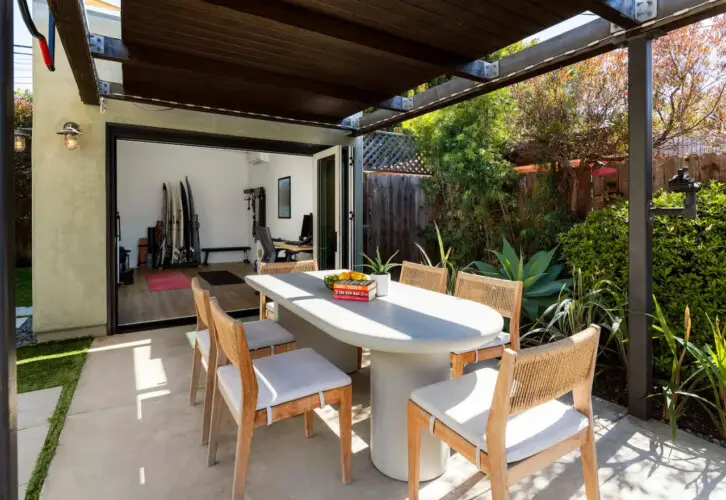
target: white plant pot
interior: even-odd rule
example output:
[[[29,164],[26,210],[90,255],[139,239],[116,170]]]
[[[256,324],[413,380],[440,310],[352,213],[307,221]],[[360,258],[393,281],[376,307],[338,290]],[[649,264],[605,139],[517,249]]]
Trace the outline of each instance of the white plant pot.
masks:
[[[391,279],[391,274],[372,274],[371,277],[376,283],[376,296],[383,297],[388,295],[389,287]]]

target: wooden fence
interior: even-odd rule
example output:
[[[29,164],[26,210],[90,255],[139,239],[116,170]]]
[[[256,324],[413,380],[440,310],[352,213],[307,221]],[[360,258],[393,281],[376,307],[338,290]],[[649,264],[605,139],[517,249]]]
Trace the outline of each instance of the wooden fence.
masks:
[[[618,172],[602,176],[594,176],[579,168],[575,169],[575,182],[568,186],[566,195],[573,215],[583,218],[589,211],[601,209],[616,200],[628,198],[628,162],[609,162],[606,167],[614,167]],[[707,153],[680,157],[656,155],[653,160],[653,194],[667,187],[668,180],[674,176],[679,168],[688,167],[691,175],[696,181],[703,182],[715,179],[726,184],[726,154]],[[535,171],[520,175],[519,183],[520,201],[533,195],[541,178]]]
[[[421,183],[428,176],[412,174],[374,173],[366,173],[364,181],[364,251],[369,255],[374,254],[378,246],[383,257],[387,258],[395,252],[400,251],[394,260],[398,262],[405,260],[420,262],[422,256],[414,243],[424,244],[420,231],[433,226],[433,212],[426,206],[424,193]]]

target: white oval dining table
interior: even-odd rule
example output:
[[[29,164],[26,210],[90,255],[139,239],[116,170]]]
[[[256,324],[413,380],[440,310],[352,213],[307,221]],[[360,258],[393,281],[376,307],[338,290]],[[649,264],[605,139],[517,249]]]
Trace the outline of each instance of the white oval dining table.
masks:
[[[290,317],[290,313],[301,320],[301,331],[312,326],[340,342],[342,347],[357,346],[371,349],[371,424],[370,451],[373,464],[387,476],[404,481],[408,479],[407,454],[407,403],[412,389],[449,379],[450,375],[450,351],[472,349],[494,339],[503,329],[503,317],[493,309],[482,304],[398,283],[392,281],[388,296],[365,302],[335,300],[323,280],[323,276],[344,271],[328,271],[272,275],[250,275],[245,278],[248,285],[275,302],[278,316]],[[439,440],[423,433],[421,443],[421,480],[431,480],[443,474],[450,449]],[[311,345],[335,363],[336,354],[326,345]],[[285,325],[297,339],[295,325],[288,320]]]

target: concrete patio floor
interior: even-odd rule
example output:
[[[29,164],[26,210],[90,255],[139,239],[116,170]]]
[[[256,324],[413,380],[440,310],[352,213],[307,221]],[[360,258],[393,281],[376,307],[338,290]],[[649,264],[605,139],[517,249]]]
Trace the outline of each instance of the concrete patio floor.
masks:
[[[47,500],[88,499],[171,499],[230,498],[236,427],[228,416],[216,466],[206,467],[206,449],[200,443],[203,390],[199,392],[197,407],[188,407],[188,385],[192,355],[185,333],[189,327],[113,336],[94,340],[40,498]],[[314,436],[305,440],[301,416],[255,430],[247,493],[248,499],[347,499],[404,500],[407,496],[407,484],[385,477],[371,464],[369,452],[369,383],[367,368],[354,375],[353,482],[345,486],[340,481],[337,413],[332,407],[317,411]],[[644,423],[623,415],[623,409],[598,400],[596,410],[600,483],[603,499],[726,499],[726,450],[683,433],[675,444],[668,442],[669,428],[658,422]],[[573,454],[512,487],[512,499],[564,500],[585,498],[578,453]],[[490,499],[488,480],[458,455],[453,455],[443,477],[422,485],[421,499]]]

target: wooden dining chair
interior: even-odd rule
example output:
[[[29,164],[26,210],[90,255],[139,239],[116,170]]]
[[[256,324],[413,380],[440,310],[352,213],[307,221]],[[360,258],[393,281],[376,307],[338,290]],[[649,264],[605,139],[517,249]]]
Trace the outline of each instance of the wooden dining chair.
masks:
[[[490,306],[504,317],[509,319],[509,332],[502,332],[494,339],[474,349],[463,351],[455,351],[451,353],[452,378],[463,375],[465,365],[502,356],[503,349],[509,348],[516,350],[520,350],[520,339],[519,330],[523,285],[522,281],[512,281],[487,277],[463,272],[458,272],[455,288],[455,296],[461,298],[481,303]]]
[[[408,405],[408,440],[409,500],[418,500],[421,432],[428,432],[445,442],[489,476],[493,500],[509,500],[509,487],[575,449],[580,448],[587,500],[600,499],[592,411],[592,388],[600,331],[596,324],[565,340],[520,351],[505,349],[499,369],[485,368],[463,376],[413,390]],[[557,399],[572,391],[574,399],[574,407]]]
[[[446,268],[433,267],[406,261],[403,261],[399,282],[419,288],[441,293],[447,293],[447,287],[448,273]]]
[[[258,274],[275,274],[294,273],[314,271],[318,270],[317,260],[308,260],[304,261],[296,261],[272,263],[266,263],[262,262],[258,263]],[[264,294],[260,293],[260,319],[276,319],[275,307],[274,302],[267,302]]]
[[[217,359],[217,372],[213,401],[211,428],[208,453],[208,466],[215,464],[222,416],[222,405],[226,404],[238,426],[233,486],[233,500],[244,499],[245,488],[254,428],[302,414],[304,415],[305,433],[308,438],[312,433],[312,418],[314,409],[333,404],[339,404],[340,439],[342,480],[346,484],[351,481],[352,405],[352,389],[350,377],[312,349],[306,348],[252,361],[249,351],[245,324],[228,316],[215,300],[211,300],[211,312],[213,329],[220,347]]]
[[[208,443],[213,391],[216,370],[208,368],[216,366],[217,348],[211,320],[210,303],[210,292],[200,286],[198,278],[192,278],[192,287],[197,320],[192,373],[190,384],[189,404],[193,407],[196,403],[196,397],[202,368],[206,369],[206,377],[202,435],[202,444]],[[247,339],[251,358],[255,359],[295,350],[296,344],[294,337],[285,328],[272,320],[246,322]]]

